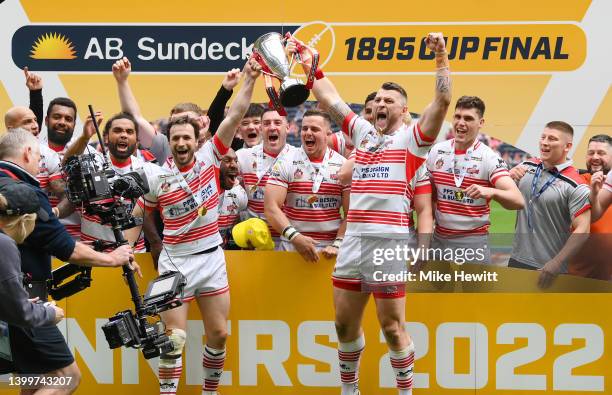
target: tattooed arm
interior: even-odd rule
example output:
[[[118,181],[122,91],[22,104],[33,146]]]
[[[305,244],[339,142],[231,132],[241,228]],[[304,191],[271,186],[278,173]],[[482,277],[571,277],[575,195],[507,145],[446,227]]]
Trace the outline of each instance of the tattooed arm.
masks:
[[[446,51],[444,39],[441,33],[429,33],[426,39],[427,47],[436,53],[436,85],[434,101],[427,106],[419,120],[419,125],[424,134],[433,139],[437,137],[447,112],[451,99],[451,81],[450,77],[448,56]]]

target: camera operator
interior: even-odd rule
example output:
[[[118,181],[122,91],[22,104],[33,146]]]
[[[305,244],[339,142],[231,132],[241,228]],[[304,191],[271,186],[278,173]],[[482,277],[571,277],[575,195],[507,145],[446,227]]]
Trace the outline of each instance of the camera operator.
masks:
[[[103,139],[107,146],[112,168],[115,172],[119,176],[145,168],[150,172],[154,173],[160,167],[136,156],[139,133],[139,126],[136,120],[131,114],[123,112],[113,116],[106,122],[103,132]],[[97,240],[108,242],[115,242],[114,234],[110,225],[102,225],[99,216],[92,214],[82,213],[81,222],[81,241],[86,242],[93,242]],[[87,153],[86,149],[89,141],[96,132],[90,117],[88,117],[84,132],[66,152],[66,157]],[[161,240],[156,230],[153,216],[149,215],[144,218],[143,230],[153,254],[159,256],[162,247]],[[146,252],[144,238],[141,234],[133,250],[138,253]],[[101,166],[103,162],[103,158],[96,150],[90,149],[94,153]],[[132,212],[132,206],[127,211]],[[110,180],[118,179],[116,177]]]
[[[97,252],[82,243],[73,241],[65,229],[53,214],[46,194],[41,190],[35,177],[38,172],[40,156],[38,139],[24,129],[5,134],[0,140],[0,177],[7,177],[25,182],[36,192],[40,205],[48,213],[48,221],[37,218],[32,232],[19,247],[22,259],[21,270],[28,276],[30,297],[38,297],[43,302],[47,300],[47,291],[46,280],[51,278],[51,254],[62,260],[86,266],[122,267],[133,259],[133,254],[129,246],[123,246],[107,254]],[[44,374],[71,377],[72,388],[58,389],[57,394],[68,394],[74,391],[80,380],[80,372],[64,338],[56,326],[41,327],[27,330],[14,326],[9,326],[11,341],[11,349],[20,351],[13,354],[13,362],[0,359],[0,373]],[[132,267],[139,272],[139,267],[134,263]]]
[[[33,230],[37,216],[48,218],[47,213],[41,209],[35,191],[24,183],[8,178],[0,178],[0,251],[0,301],[0,319],[12,325],[23,327],[34,327],[57,324],[65,317],[62,309],[56,306],[54,302],[44,305],[28,299],[28,294],[24,288],[21,275],[21,259],[16,243],[21,243]]]

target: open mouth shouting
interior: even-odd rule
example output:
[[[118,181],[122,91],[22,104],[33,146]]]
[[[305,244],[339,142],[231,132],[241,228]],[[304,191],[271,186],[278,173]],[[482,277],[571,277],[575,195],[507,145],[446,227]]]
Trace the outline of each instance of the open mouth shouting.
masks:
[[[315,149],[316,143],[316,141],[314,137],[312,136],[304,136],[304,148],[305,148],[310,151]]]
[[[375,119],[375,125],[378,130],[385,130],[388,124],[388,114],[386,110],[385,109],[381,109],[376,112]]]
[[[176,158],[177,162],[184,164],[189,160],[190,156],[190,150],[185,147],[175,148]]]

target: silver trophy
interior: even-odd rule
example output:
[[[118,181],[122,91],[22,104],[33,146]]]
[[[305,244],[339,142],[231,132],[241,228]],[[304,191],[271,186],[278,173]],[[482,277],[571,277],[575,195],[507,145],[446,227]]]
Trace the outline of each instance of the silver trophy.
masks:
[[[282,106],[293,107],[298,106],[306,101],[310,93],[308,87],[299,79],[290,77],[290,71],[293,64],[294,57],[292,55],[291,62],[287,57],[284,46],[284,39],[282,35],[275,32],[271,32],[263,35],[256,40],[253,49],[253,55],[261,66],[265,77],[266,86],[266,90],[272,105],[281,115],[287,114]],[[278,94],[272,83],[272,77],[277,79],[281,82]]]

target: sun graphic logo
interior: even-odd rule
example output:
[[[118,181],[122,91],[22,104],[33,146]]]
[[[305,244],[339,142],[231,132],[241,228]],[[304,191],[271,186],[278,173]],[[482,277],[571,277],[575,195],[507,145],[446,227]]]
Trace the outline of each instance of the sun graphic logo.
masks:
[[[304,24],[293,32],[293,35],[301,41],[310,46],[315,48],[319,53],[319,67],[323,68],[330,60],[335,48],[335,35],[332,26],[325,22],[319,21],[315,21]],[[292,71],[297,75],[304,76],[302,67],[297,67]]]
[[[39,37],[34,43],[30,52],[30,58],[42,60],[43,59],[76,59],[76,51],[74,50],[74,46],[67,37],[59,33],[54,32],[52,33],[47,33]]]

